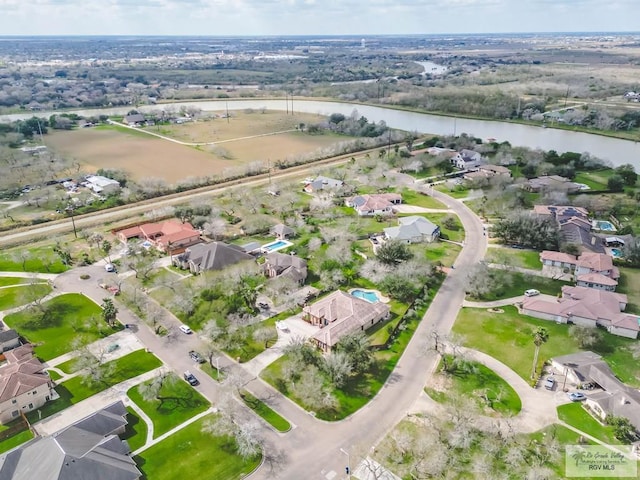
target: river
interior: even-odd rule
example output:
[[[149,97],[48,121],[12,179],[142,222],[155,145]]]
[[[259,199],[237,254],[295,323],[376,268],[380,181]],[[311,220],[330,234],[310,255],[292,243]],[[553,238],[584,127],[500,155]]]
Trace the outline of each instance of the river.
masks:
[[[640,170],[640,146],[637,142],[578,132],[497,121],[457,118],[419,113],[374,106],[312,100],[297,100],[293,99],[293,111],[323,115],[338,113],[350,115],[354,109],[371,121],[384,121],[391,127],[406,131],[444,135],[467,133],[483,139],[494,138],[497,142],[508,141],[513,145],[561,152],[570,151],[582,153],[587,152],[595,156],[608,161],[615,166],[630,163]],[[284,100],[262,99],[244,99],[240,100],[215,100],[186,102],[172,105],[174,109],[183,105],[196,107],[208,112],[213,111],[224,112],[228,105],[229,110],[257,109],[286,110],[287,106]],[[132,107],[117,107],[102,109],[76,110],[72,112],[83,116],[108,115],[125,115]],[[29,118],[34,115],[47,118],[55,112],[34,112],[30,113],[0,116],[0,122],[6,122]],[[143,112],[160,111],[170,104],[141,106],[137,109]]]

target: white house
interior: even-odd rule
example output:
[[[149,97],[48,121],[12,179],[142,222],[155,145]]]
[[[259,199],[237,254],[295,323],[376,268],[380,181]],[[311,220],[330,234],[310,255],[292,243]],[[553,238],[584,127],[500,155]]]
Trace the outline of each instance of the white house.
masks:
[[[453,165],[458,169],[465,170],[474,169],[478,167],[482,164],[482,157],[480,153],[472,150],[463,149],[454,156],[450,160]]]
[[[85,180],[92,191],[99,194],[106,195],[120,191],[120,183],[117,181],[103,176],[97,175],[88,175]]]

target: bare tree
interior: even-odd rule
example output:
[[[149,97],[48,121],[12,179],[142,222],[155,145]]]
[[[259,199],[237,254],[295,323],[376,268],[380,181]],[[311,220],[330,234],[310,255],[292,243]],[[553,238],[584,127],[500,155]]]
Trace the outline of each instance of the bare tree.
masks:
[[[277,340],[277,334],[276,330],[272,327],[263,327],[255,330],[252,335],[254,340],[264,343],[264,349],[268,348],[268,343]]]
[[[142,383],[138,388],[138,390],[143,399],[148,402],[163,402],[162,391],[163,387],[173,385],[179,381],[178,377],[174,374],[168,371],[166,371],[155,377],[150,381]]]

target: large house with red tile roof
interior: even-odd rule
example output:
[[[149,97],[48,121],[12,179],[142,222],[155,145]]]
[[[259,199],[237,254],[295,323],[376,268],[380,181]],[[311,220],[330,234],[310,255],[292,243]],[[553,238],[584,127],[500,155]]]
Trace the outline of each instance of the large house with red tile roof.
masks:
[[[306,321],[322,328],[310,338],[319,348],[326,352],[331,351],[340,340],[349,334],[360,331],[364,331],[388,317],[390,310],[389,306],[380,302],[373,303],[338,290],[314,303],[303,308],[302,318]]]
[[[175,252],[177,250],[182,250],[201,241],[199,231],[193,228],[191,224],[187,222],[183,223],[176,219],[172,219],[161,222],[143,224],[121,230],[116,232],[116,236],[124,243],[133,238],[151,242],[158,250]]]
[[[42,407],[47,402],[57,397],[51,380],[43,365],[33,354],[33,345],[26,344],[4,353],[7,363],[0,367],[0,423],[5,424],[17,418],[23,413],[27,413]]]
[[[393,209],[394,205],[402,204],[402,195],[395,193],[384,193],[380,194],[368,194],[358,195],[345,199],[345,205],[354,208],[359,216],[371,216],[380,215],[387,216],[393,214]]]
[[[610,291],[615,291],[618,284],[618,280],[620,276],[619,269],[613,265],[613,260],[610,256],[603,254],[591,252],[584,252],[577,257],[573,255],[565,253],[553,251],[542,251],[540,254],[540,259],[543,265],[543,269],[556,268],[569,269],[574,275],[578,286],[605,290]]]
[[[640,316],[624,313],[628,301],[626,295],[593,288],[562,286],[562,297],[551,300],[544,296],[524,297],[522,308],[522,313],[533,317],[560,323],[569,323],[587,327],[603,327],[612,334],[629,338],[637,338],[640,331]]]

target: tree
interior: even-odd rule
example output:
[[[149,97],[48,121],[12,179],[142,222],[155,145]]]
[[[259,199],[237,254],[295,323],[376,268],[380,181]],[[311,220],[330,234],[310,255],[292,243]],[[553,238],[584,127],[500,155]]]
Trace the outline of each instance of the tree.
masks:
[[[390,274],[383,279],[379,286],[393,298],[404,302],[408,302],[415,298],[418,295],[420,287],[416,286],[412,279],[392,274]]]
[[[155,258],[149,251],[143,248],[138,249],[133,249],[126,258],[125,263],[127,267],[135,272],[135,277],[142,280],[148,280],[150,274],[153,270],[155,266]]]
[[[638,176],[633,165],[629,164],[625,164],[620,166],[615,169],[616,174],[620,176],[623,180],[625,186],[635,186],[636,182],[637,182]]]
[[[53,250],[60,258],[63,264],[67,266],[71,265],[73,261],[69,248],[60,244],[58,241],[53,248]]]
[[[142,383],[138,388],[140,394],[145,401],[150,402],[159,401],[161,404],[164,400],[161,393],[164,386],[171,386],[178,382],[178,377],[174,374],[168,371],[166,371],[155,377],[150,381]]]
[[[111,250],[112,252],[113,244],[108,240],[103,240],[101,244],[101,250],[103,251],[109,262],[111,262],[110,255]]]
[[[609,191],[616,192],[621,192],[624,188],[625,183],[623,178],[620,174],[615,174],[610,177],[607,181],[607,187]]]
[[[535,348],[532,370],[531,379],[535,378],[535,373],[536,375],[539,353],[540,347],[549,340],[549,336],[548,331],[543,327],[538,327],[533,334],[533,341]]]
[[[389,265],[396,265],[402,262],[410,259],[413,255],[406,244],[401,242],[392,240],[385,243],[379,247],[376,253],[378,260],[384,264]]]
[[[253,339],[259,342],[264,343],[264,349],[268,348],[268,343],[276,339],[277,339],[277,333],[273,327],[264,327],[256,329],[253,333]]]
[[[324,362],[322,368],[336,388],[340,388],[343,387],[347,379],[352,372],[352,366],[351,359],[348,353],[344,351],[338,351],[324,357]]]
[[[115,324],[116,318],[118,311],[116,306],[111,298],[104,298],[101,306],[103,310],[102,311],[102,316],[107,324],[113,327]]]
[[[373,353],[370,348],[369,339],[364,332],[359,331],[346,335],[341,339],[336,346],[336,353],[341,352],[345,353],[351,364],[354,373],[361,373],[367,370],[373,362]]]
[[[605,422],[608,424],[613,426],[613,432],[616,439],[626,444],[630,444],[636,441],[636,429],[631,423],[629,419],[625,417],[620,417],[611,415],[607,415]]]
[[[585,327],[577,325],[573,325],[569,327],[569,332],[570,336],[574,338],[578,343],[581,348],[586,349],[593,346],[597,344],[602,340],[603,336],[600,330],[593,328]]]

